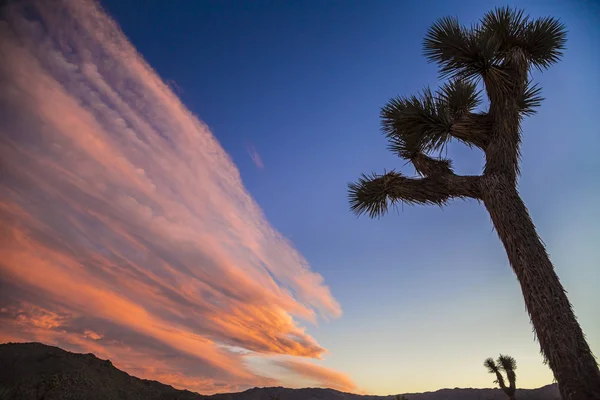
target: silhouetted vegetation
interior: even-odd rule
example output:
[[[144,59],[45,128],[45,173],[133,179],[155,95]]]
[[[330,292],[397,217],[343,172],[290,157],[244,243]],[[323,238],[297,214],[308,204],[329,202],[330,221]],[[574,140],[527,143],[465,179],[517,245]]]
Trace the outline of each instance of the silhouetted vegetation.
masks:
[[[550,17],[532,19],[520,10],[504,7],[486,13],[479,23],[469,27],[461,25],[456,17],[441,18],[430,27],[424,42],[424,55],[430,61],[438,64],[441,77],[450,79],[436,91],[426,88],[417,96],[397,97],[390,100],[381,110],[382,128],[389,142],[389,149],[413,165],[420,178],[410,178],[394,170],[381,174],[363,175],[357,182],[349,184],[349,197],[351,208],[355,213],[378,217],[386,214],[389,208],[400,203],[443,206],[453,198],[471,198],[483,203],[503,244],[512,268],[520,283],[526,306],[544,357],[552,370],[565,400],[581,400],[600,399],[600,371],[563,288],[517,188],[520,159],[521,125],[523,118],[534,114],[542,100],[540,88],[529,79],[532,69],[544,70],[560,60],[566,41],[566,29],[557,19]],[[454,173],[451,160],[437,156],[452,139],[483,151],[486,160],[482,175],[464,176]],[[490,102],[487,111],[477,109],[481,102],[480,82]]]
[[[515,400],[516,384],[516,375],[515,371],[517,367],[516,361],[513,357],[501,354],[495,362],[493,358],[489,358],[484,361],[484,365],[488,370],[488,372],[496,376],[494,383],[497,383],[502,390],[506,393],[510,400]],[[509,384],[507,386],[501,371],[505,371]]]

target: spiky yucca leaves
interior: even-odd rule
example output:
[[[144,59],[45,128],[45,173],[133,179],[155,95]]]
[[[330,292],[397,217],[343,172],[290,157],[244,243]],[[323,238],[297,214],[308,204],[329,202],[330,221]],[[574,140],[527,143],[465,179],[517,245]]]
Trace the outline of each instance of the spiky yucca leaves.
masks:
[[[491,358],[489,358],[484,361],[484,365],[487,369],[489,373],[493,374],[497,377],[495,381],[499,386],[511,400],[515,400],[516,384],[516,361],[513,357],[506,355],[500,355],[496,362]],[[502,371],[506,373],[509,384],[507,387],[503,376]]]
[[[480,23],[470,27],[463,27],[455,16],[442,18],[433,24],[427,33],[424,45],[424,55],[432,62],[438,63],[442,77],[479,78],[491,73],[499,73],[499,78],[507,61],[515,50],[521,51],[531,65],[539,69],[546,69],[561,59],[566,43],[566,30],[564,25],[555,18],[547,17],[533,20],[521,10],[508,7],[500,7],[485,14]]]
[[[391,171],[383,174],[362,175],[358,182],[349,184],[349,193],[351,208],[356,214],[367,214],[372,218],[381,216],[387,212],[389,208],[400,202],[416,205],[443,205],[451,198],[479,197],[479,187],[473,177],[465,176],[459,176],[445,172],[451,170],[449,162],[445,160],[435,160],[421,154],[414,163],[422,174],[429,173],[425,177],[420,179],[408,178],[395,171]]]
[[[484,366],[487,368],[489,373],[494,374],[495,374],[496,378],[497,379],[493,382],[498,384],[503,389],[506,387],[505,383],[504,378],[501,373],[493,358],[487,358],[484,362]]]
[[[429,88],[425,88],[420,96],[400,97],[391,100],[381,111],[382,129],[390,142],[389,148],[404,158],[410,159],[419,152],[438,149],[447,142],[452,123],[451,117],[447,109],[434,96]]]
[[[444,109],[446,109],[453,121],[459,120],[464,115],[476,108],[481,102],[480,93],[475,82],[462,79],[455,79],[448,82],[444,83],[438,92],[438,101]]]
[[[518,101],[518,105],[520,113],[524,116],[530,116],[536,113],[536,108],[540,106],[543,99],[541,95],[541,89],[538,84],[534,84],[530,81],[528,81],[525,86],[522,97]]]
[[[497,360],[500,368],[504,370],[507,375],[509,381],[510,387],[514,390],[516,386],[516,375],[515,371],[517,368],[516,360],[512,357],[507,355],[503,355],[501,354]]]
[[[461,25],[456,17],[444,17],[435,22],[427,32],[424,45],[424,55],[432,62],[438,63],[441,78],[477,78],[486,73],[495,66],[495,56],[496,48],[495,44],[487,40],[477,26],[468,28]]]
[[[521,287],[525,303],[545,360],[553,371],[564,400],[600,399],[600,372],[563,288],[517,188],[519,169],[522,118],[533,114],[542,101],[540,88],[528,79],[532,68],[543,70],[559,60],[566,42],[566,30],[559,21],[551,17],[532,19],[519,10],[505,7],[488,12],[478,24],[468,27],[462,26],[455,17],[442,18],[432,25],[425,38],[424,53],[428,60],[438,64],[441,77],[450,79],[436,91],[426,88],[419,95],[393,98],[381,110],[382,129],[389,142],[389,149],[413,165],[419,177],[408,177],[396,171],[367,175],[348,185],[350,206],[353,212],[377,218],[387,213],[389,208],[399,203],[444,205],[452,198],[471,198],[481,201],[487,209]],[[434,156],[452,139],[484,151],[486,162],[482,175],[477,176],[462,176],[454,173],[451,161]],[[489,102],[487,111],[478,110],[481,95],[477,89],[481,81]]]
[[[442,205],[452,198],[474,197],[479,198],[474,186],[470,184],[468,190],[450,183],[460,181],[472,181],[471,177],[461,177],[454,174],[450,160],[431,157],[427,153],[441,150],[450,140],[455,139],[469,146],[474,146],[485,150],[489,141],[491,126],[487,114],[473,112],[481,101],[477,85],[470,81],[458,78],[445,83],[435,94],[427,87],[418,96],[398,97],[391,100],[381,110],[382,130],[388,139],[390,150],[411,162],[423,179],[408,178],[396,171],[382,174],[363,174],[357,182],[348,184],[351,209],[358,214],[366,213],[371,217],[381,216],[387,212],[389,207],[401,202],[424,205],[429,204]],[[532,114],[541,101],[539,96],[540,90],[537,86],[528,86],[519,101],[521,113],[525,115]]]
[[[389,149],[396,153],[401,157],[411,160],[417,153],[440,150],[453,137],[469,145],[480,147],[485,147],[483,135],[467,137],[471,130],[460,129],[460,124],[479,117],[471,112],[481,103],[480,95],[476,85],[472,82],[461,79],[455,79],[445,83],[435,94],[428,86],[418,96],[398,97],[391,100],[381,110],[382,129],[390,143]],[[524,93],[524,104],[528,95]]]

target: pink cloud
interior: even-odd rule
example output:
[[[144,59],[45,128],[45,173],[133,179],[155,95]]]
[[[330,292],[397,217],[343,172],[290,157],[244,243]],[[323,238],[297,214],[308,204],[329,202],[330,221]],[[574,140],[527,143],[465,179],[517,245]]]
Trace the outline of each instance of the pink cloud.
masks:
[[[361,393],[351,378],[347,375],[338,371],[322,366],[302,361],[294,360],[276,360],[273,363],[295,374],[297,374],[307,379],[314,384],[310,386],[325,387],[351,393]]]
[[[277,382],[271,377],[262,376],[247,368],[244,357],[282,355],[322,358],[325,351],[300,322],[339,317],[342,311],[320,274],[312,270],[300,253],[268,223],[261,210],[243,186],[238,170],[205,125],[187,110],[167,84],[158,77],[126,39],[116,24],[93,1],[65,0],[50,3],[25,1],[6,6],[6,20],[0,23],[1,80],[6,83],[0,95],[0,156],[3,172],[0,176],[0,331],[0,340],[34,340],[101,355],[134,374],[194,390],[210,392]],[[33,6],[42,21],[25,18],[24,7]]]
[[[256,167],[260,169],[264,169],[264,164],[260,155],[256,149],[254,145],[251,145],[247,146],[247,151],[253,162],[256,166]]]

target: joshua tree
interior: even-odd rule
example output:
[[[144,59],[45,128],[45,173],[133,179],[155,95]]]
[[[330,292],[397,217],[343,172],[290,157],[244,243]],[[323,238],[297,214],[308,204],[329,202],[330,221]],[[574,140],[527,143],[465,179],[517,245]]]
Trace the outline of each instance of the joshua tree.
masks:
[[[500,355],[496,362],[491,358],[485,359],[484,365],[488,370],[488,372],[496,376],[494,383],[498,383],[500,387],[506,394],[510,400],[515,400],[516,382],[516,376],[515,371],[517,367],[515,359],[510,356]],[[505,372],[510,385],[507,387],[501,371]]]
[[[411,179],[393,170],[383,174],[364,175],[355,183],[349,184],[349,197],[351,208],[355,213],[378,217],[386,213],[389,207],[399,203],[444,205],[452,198],[471,198],[484,203],[520,284],[527,309],[545,360],[552,370],[565,400],[584,399],[600,399],[600,371],[563,288],[517,188],[519,167],[522,118],[532,114],[541,101],[540,89],[530,81],[530,69],[544,70],[561,58],[566,42],[566,31],[564,25],[552,17],[532,19],[519,10],[510,8],[498,8],[487,13],[480,22],[470,27],[460,25],[457,18],[449,17],[440,19],[431,26],[424,40],[424,55],[429,61],[438,63],[441,78],[450,78],[436,93],[427,88],[418,96],[393,98],[381,111],[382,129],[389,140],[391,150],[412,163],[420,177]],[[480,149],[485,154],[486,164],[480,176],[463,176],[455,174],[450,160],[434,156],[452,139]],[[477,88],[481,81],[490,103],[487,111],[477,110],[481,96]]]

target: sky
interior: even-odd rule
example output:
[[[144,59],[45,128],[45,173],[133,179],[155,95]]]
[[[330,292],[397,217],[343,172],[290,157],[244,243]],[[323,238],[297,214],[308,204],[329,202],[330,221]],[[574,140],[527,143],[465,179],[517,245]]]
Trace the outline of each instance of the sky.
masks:
[[[357,393],[388,394],[430,391],[446,387],[494,387],[493,380],[482,365],[485,358],[510,353],[518,362],[518,387],[538,387],[552,382],[552,373],[542,362],[517,282],[485,210],[474,201],[455,201],[445,208],[405,206],[381,219],[358,218],[349,211],[346,185],[362,173],[397,168],[412,176],[414,170],[388,151],[379,127],[379,109],[393,96],[414,94],[426,85],[438,86],[437,69],[421,55],[423,35],[435,19],[453,14],[469,25],[500,2],[489,1],[312,1],[295,2],[191,0],[176,1],[62,0],[56,2],[10,1],[0,19],[0,307],[0,341],[38,341],[78,352],[91,352],[133,375],[204,393],[235,391],[255,386],[326,387]],[[551,15],[562,19],[569,31],[564,59],[545,73],[533,73],[546,98],[537,114],[523,122],[522,173],[519,186],[594,353],[600,355],[600,298],[596,293],[600,282],[600,179],[600,142],[596,118],[599,101],[600,6],[593,2],[518,2],[533,17]],[[459,173],[479,173],[483,164],[482,153],[453,144],[447,150]]]

